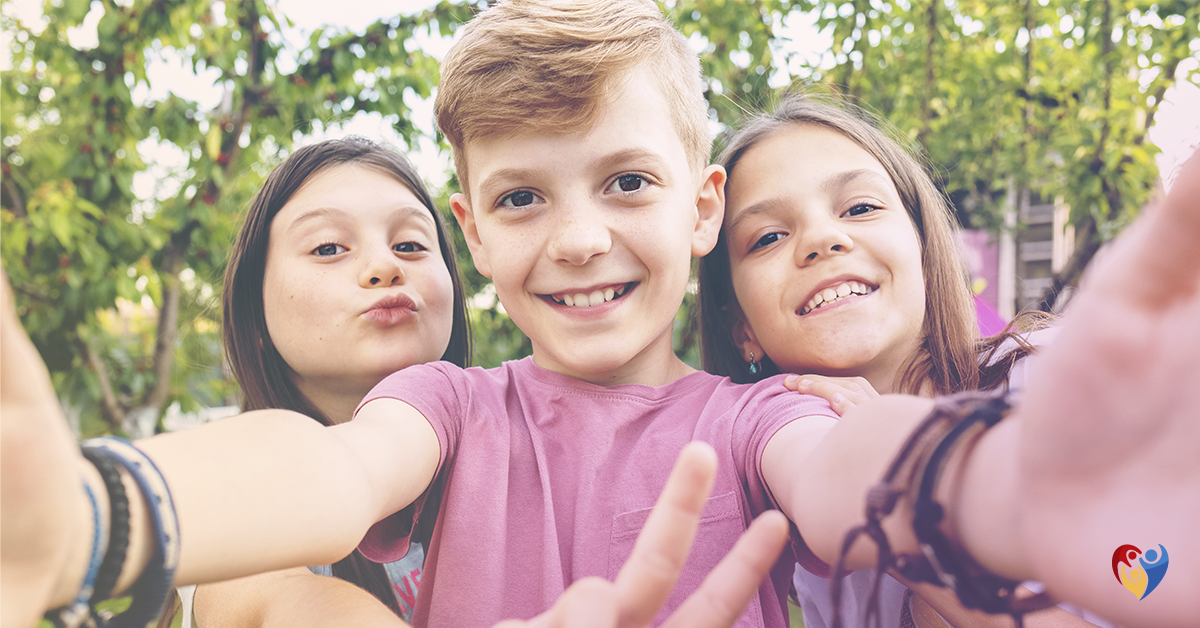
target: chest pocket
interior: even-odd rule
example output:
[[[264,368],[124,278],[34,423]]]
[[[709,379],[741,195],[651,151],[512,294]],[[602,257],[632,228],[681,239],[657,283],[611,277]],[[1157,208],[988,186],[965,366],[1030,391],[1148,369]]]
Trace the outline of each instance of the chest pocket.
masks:
[[[693,592],[698,588],[705,578],[733,546],[746,528],[745,519],[741,510],[737,493],[733,491],[707,499],[704,506],[694,542],[683,571],[668,601],[656,618],[654,623],[659,624]],[[608,578],[613,581],[631,554],[638,535],[644,526],[652,509],[645,508],[620,514],[614,517],[609,551]],[[756,595],[748,607],[748,612],[741,617],[735,626],[750,625],[761,625],[761,612]]]

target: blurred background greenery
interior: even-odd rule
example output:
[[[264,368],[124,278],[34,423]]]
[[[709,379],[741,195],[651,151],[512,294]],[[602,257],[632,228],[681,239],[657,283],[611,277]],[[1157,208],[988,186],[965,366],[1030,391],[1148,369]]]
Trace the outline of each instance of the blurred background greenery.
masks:
[[[49,0],[36,19],[15,16],[9,1],[0,12],[5,48],[0,103],[0,254],[16,294],[20,316],[47,363],[78,433],[141,436],[165,429],[169,415],[236,404],[237,390],[223,367],[219,340],[221,275],[241,215],[264,177],[292,148],[357,115],[376,114],[405,150],[445,150],[425,119],[439,72],[429,42],[443,41],[487,2],[440,2],[418,12],[383,18],[363,28],[315,28],[301,41],[277,4],[263,0]],[[714,135],[775,101],[784,89],[842,92],[889,120],[913,146],[929,155],[937,179],[967,227],[1000,230],[1004,203],[1015,193],[1063,198],[1077,235],[1074,255],[1056,276],[1044,307],[1050,307],[1060,287],[1073,285],[1100,243],[1118,233],[1159,185],[1158,148],[1147,137],[1172,87],[1200,85],[1200,4],[1187,0],[843,0],[674,0],[663,7],[703,56]],[[529,342],[500,309],[487,281],[476,273],[458,239],[472,297],[476,364],[489,366],[529,353]],[[165,58],[175,59],[181,73],[211,77],[218,98],[206,103],[172,92],[146,69]],[[676,346],[681,357],[698,366],[698,339],[690,294],[677,320]],[[444,200],[458,186],[442,159],[420,163]],[[826,49],[797,52],[796,33],[818,34]]]

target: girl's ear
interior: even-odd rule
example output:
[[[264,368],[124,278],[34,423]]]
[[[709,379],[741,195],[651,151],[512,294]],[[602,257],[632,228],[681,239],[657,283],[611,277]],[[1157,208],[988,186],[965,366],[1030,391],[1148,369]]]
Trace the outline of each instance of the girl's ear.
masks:
[[[740,308],[734,304],[734,322],[732,330],[732,338],[735,345],[740,349],[742,360],[748,363],[761,361],[765,356],[765,352]]]
[[[469,199],[462,193],[455,193],[450,198],[451,209],[463,233],[475,266],[480,274],[491,279],[490,266],[485,250],[481,243],[477,227]]]
[[[693,235],[692,256],[701,257],[711,252],[717,241],[723,221],[725,206],[724,185],[727,177],[724,168],[719,165],[710,165],[702,171],[699,191],[696,199],[697,219]]]

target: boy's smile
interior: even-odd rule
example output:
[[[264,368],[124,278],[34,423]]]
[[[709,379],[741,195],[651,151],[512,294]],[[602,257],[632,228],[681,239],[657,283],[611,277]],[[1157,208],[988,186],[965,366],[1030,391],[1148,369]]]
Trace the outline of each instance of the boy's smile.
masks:
[[[689,372],[671,350],[671,328],[689,279],[691,256],[706,254],[714,245],[723,207],[723,170],[713,165],[698,174],[691,166],[654,74],[637,68],[617,83],[614,97],[602,107],[597,123],[589,130],[568,135],[548,135],[527,124],[510,136],[491,136],[468,142],[464,152],[470,174],[469,195],[455,195],[451,200],[478,269],[494,281],[505,310],[532,341],[537,365],[597,384],[641,383],[659,386]]]

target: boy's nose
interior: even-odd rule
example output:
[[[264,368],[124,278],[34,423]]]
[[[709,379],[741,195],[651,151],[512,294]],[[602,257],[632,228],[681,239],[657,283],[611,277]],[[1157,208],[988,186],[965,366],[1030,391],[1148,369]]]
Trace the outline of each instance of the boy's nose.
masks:
[[[376,287],[385,287],[403,284],[405,279],[402,264],[390,250],[386,254],[380,253],[369,255],[360,272],[360,286],[365,288]]]
[[[565,211],[558,217],[557,226],[549,241],[548,254],[556,261],[562,261],[575,265],[583,265],[593,258],[607,253],[611,247],[611,238],[608,226],[599,214],[600,210],[595,208],[578,208],[574,210]]]

